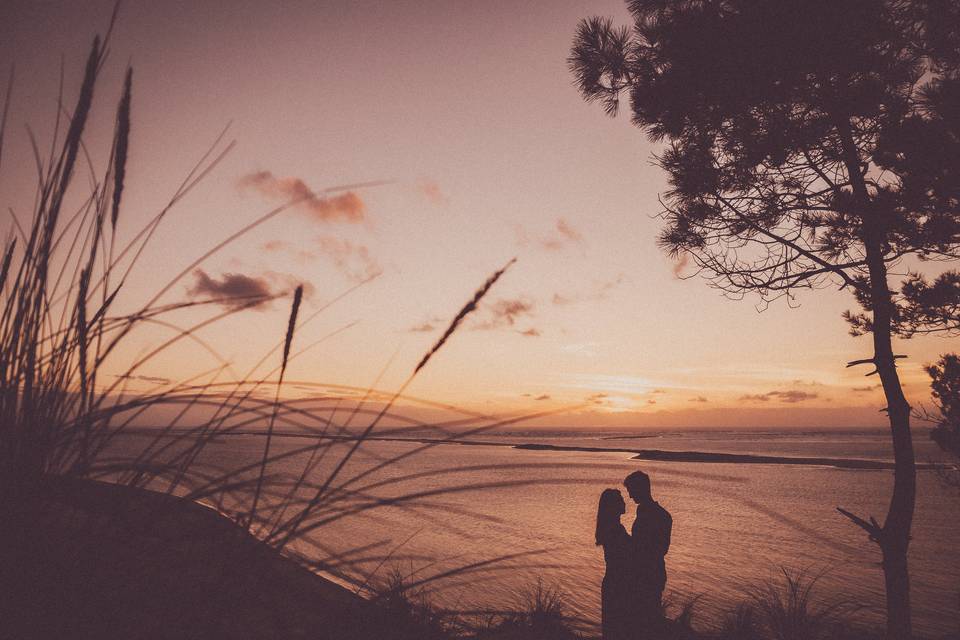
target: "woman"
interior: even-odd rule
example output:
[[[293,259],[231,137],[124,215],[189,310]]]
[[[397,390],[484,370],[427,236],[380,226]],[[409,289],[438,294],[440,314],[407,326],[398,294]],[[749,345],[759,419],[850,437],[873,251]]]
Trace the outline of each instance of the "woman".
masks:
[[[605,572],[601,589],[601,623],[603,640],[623,640],[633,638],[636,632],[634,621],[636,613],[635,599],[636,583],[634,565],[634,556],[630,537],[620,522],[620,517],[625,511],[625,503],[618,489],[606,489],[601,494],[598,507],[596,527],[596,544],[604,549]]]

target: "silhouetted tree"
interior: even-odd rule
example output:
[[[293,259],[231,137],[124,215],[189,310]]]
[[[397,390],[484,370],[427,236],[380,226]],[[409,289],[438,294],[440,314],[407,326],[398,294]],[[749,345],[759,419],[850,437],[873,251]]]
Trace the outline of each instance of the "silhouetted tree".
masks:
[[[889,636],[907,639],[911,632],[907,552],[914,509],[916,476],[908,405],[897,374],[891,337],[929,331],[957,331],[960,275],[951,271],[931,283],[913,272],[898,293],[888,287],[888,269],[908,256],[915,262],[960,259],[960,7],[949,0],[806,0],[802,2],[757,2],[753,0],[628,0],[633,26],[616,27],[609,19],[591,18],[579,23],[569,63],[584,99],[599,102],[608,114],[617,115],[622,95],[628,95],[632,122],[665,147],[656,160],[668,172],[670,188],[662,196],[664,227],[658,242],[673,256],[686,255],[719,290],[739,298],[752,291],[765,301],[791,296],[794,289],[833,285],[853,291],[864,312],[847,314],[855,332],[872,332],[874,356],[852,364],[874,364],[886,397],[896,465],[893,494],[883,526],[849,514],[881,547],[887,595]]]
[[[931,390],[939,415],[935,420],[936,424],[930,435],[942,450],[951,454],[960,461],[960,357],[956,354],[944,354],[937,363],[926,367],[927,372],[931,378]],[[960,474],[955,472],[944,476],[947,481],[960,488]]]

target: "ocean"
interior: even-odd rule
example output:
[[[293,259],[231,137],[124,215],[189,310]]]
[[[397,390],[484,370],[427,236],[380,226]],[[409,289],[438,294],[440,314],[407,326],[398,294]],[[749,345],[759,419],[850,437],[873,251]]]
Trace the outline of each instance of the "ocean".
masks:
[[[785,572],[815,580],[814,599],[848,605],[853,620],[872,627],[884,624],[884,592],[879,550],[862,531],[837,512],[838,507],[883,521],[892,487],[892,470],[834,467],[831,459],[892,460],[888,435],[882,431],[681,431],[652,433],[531,429],[470,435],[462,439],[483,444],[425,443],[406,431],[400,440],[365,441],[331,485],[340,488],[326,522],[295,547],[306,556],[327,559],[326,571],[346,583],[375,583],[398,571],[410,583],[420,582],[434,603],[459,610],[502,609],[518,606],[538,583],[561,594],[567,612],[588,624],[598,621],[603,556],[592,540],[598,498],[603,488],[618,487],[627,474],[639,468],[650,474],[654,498],[673,515],[672,543],[666,559],[668,578],[666,597],[676,606],[695,598],[695,627],[716,628],[725,614],[769,584],[782,584]],[[909,557],[915,630],[939,637],[960,634],[960,490],[944,484],[935,470],[919,470],[917,505]],[[756,464],[635,460],[629,451],[644,449],[816,458],[806,464]],[[222,438],[207,448],[222,464],[256,457],[263,440],[253,435]],[[350,443],[342,442],[318,460],[310,479],[321,484],[336,467]],[[942,455],[922,432],[915,436],[918,463],[942,460]],[[274,452],[303,445],[303,438],[276,437]],[[283,463],[289,473],[300,473],[304,460],[295,457]],[[629,530],[632,519],[630,501],[622,521]]]

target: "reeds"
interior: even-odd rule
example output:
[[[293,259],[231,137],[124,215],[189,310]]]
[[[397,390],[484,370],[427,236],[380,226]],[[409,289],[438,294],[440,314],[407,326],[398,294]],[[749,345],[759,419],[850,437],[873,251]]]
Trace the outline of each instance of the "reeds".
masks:
[[[456,315],[441,339],[423,356],[399,391],[360,390],[362,399],[349,404],[341,398],[284,399],[281,391],[289,364],[311,347],[293,350],[294,339],[319,312],[301,319],[302,286],[295,290],[285,332],[278,331],[278,344],[241,378],[220,380],[233,367],[197,335],[201,329],[265,301],[261,298],[167,302],[162,299],[202,261],[297,204],[295,200],[271,210],[211,247],[132,312],[115,312],[145,248],[175,205],[204,179],[234,145],[221,134],[183,180],[166,205],[142,227],[121,235],[129,153],[135,138],[133,71],[127,70],[117,107],[109,160],[99,173],[85,152],[84,138],[110,37],[94,40],[86,61],[81,88],[64,133],[55,125],[50,154],[43,158],[35,141],[33,147],[39,178],[35,207],[26,226],[15,219],[16,234],[5,243],[0,273],[0,515],[20,539],[0,547],[3,561],[30,557],[31,538],[56,531],[56,519],[76,482],[104,481],[198,500],[228,515],[272,549],[286,550],[306,566],[357,581],[363,568],[392,557],[389,540],[371,548],[331,547],[318,540],[318,534],[344,519],[386,508],[409,510],[428,522],[437,522],[435,497],[457,492],[492,490],[515,482],[459,484],[454,480],[439,489],[381,497],[382,482],[373,475],[447,440],[519,420],[469,414],[449,425],[424,425],[393,409],[403,392],[512,263],[495,272]],[[192,379],[160,384],[150,391],[131,391],[128,384],[159,354],[190,339],[221,361],[216,367]],[[353,456],[385,418],[435,430],[438,442],[381,461],[371,468],[354,468]],[[214,460],[210,444],[242,432],[264,437],[262,453],[256,460]],[[173,333],[150,351],[121,366],[117,356],[136,330],[158,326]],[[499,560],[493,558],[421,579],[421,584],[486,570]],[[178,324],[179,312],[222,308],[186,327]],[[301,433],[301,446],[275,446],[279,429]],[[83,158],[92,177],[87,192],[76,178]],[[10,95],[8,90],[0,126],[0,156]],[[415,479],[418,473],[396,472],[396,484]],[[155,422],[160,408],[175,410],[162,423]],[[279,364],[266,365],[278,351]],[[451,479],[464,470],[448,469]]]
[[[748,592],[750,603],[741,607],[734,615],[730,625],[744,636],[734,636],[748,638],[759,630],[763,637],[772,640],[817,640],[821,638],[841,638],[853,635],[848,628],[850,615],[859,608],[848,601],[824,602],[814,597],[814,590],[823,573],[810,576],[805,570],[793,571],[782,567],[780,571],[783,578],[782,582],[771,581],[765,584],[755,587]]]
[[[395,567],[373,592],[371,601],[376,607],[368,637],[401,640],[582,640],[584,636],[578,630],[582,622],[567,614],[562,591],[555,587],[546,586],[541,579],[521,594],[514,607],[508,610],[459,611],[437,607],[430,600],[428,592],[411,584],[407,576]]]

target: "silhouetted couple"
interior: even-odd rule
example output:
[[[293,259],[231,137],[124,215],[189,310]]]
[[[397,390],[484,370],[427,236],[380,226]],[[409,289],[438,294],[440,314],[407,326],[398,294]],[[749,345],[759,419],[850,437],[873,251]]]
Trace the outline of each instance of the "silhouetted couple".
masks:
[[[596,530],[596,545],[602,546],[606,568],[601,590],[602,636],[604,640],[630,640],[661,637],[664,630],[661,600],[666,581],[665,557],[670,545],[672,522],[670,514],[651,498],[649,477],[640,470],[627,476],[623,483],[630,497],[637,505],[636,516],[631,533],[627,533],[620,521],[621,515],[625,513],[625,503],[619,489],[607,489],[602,492],[598,508]]]

